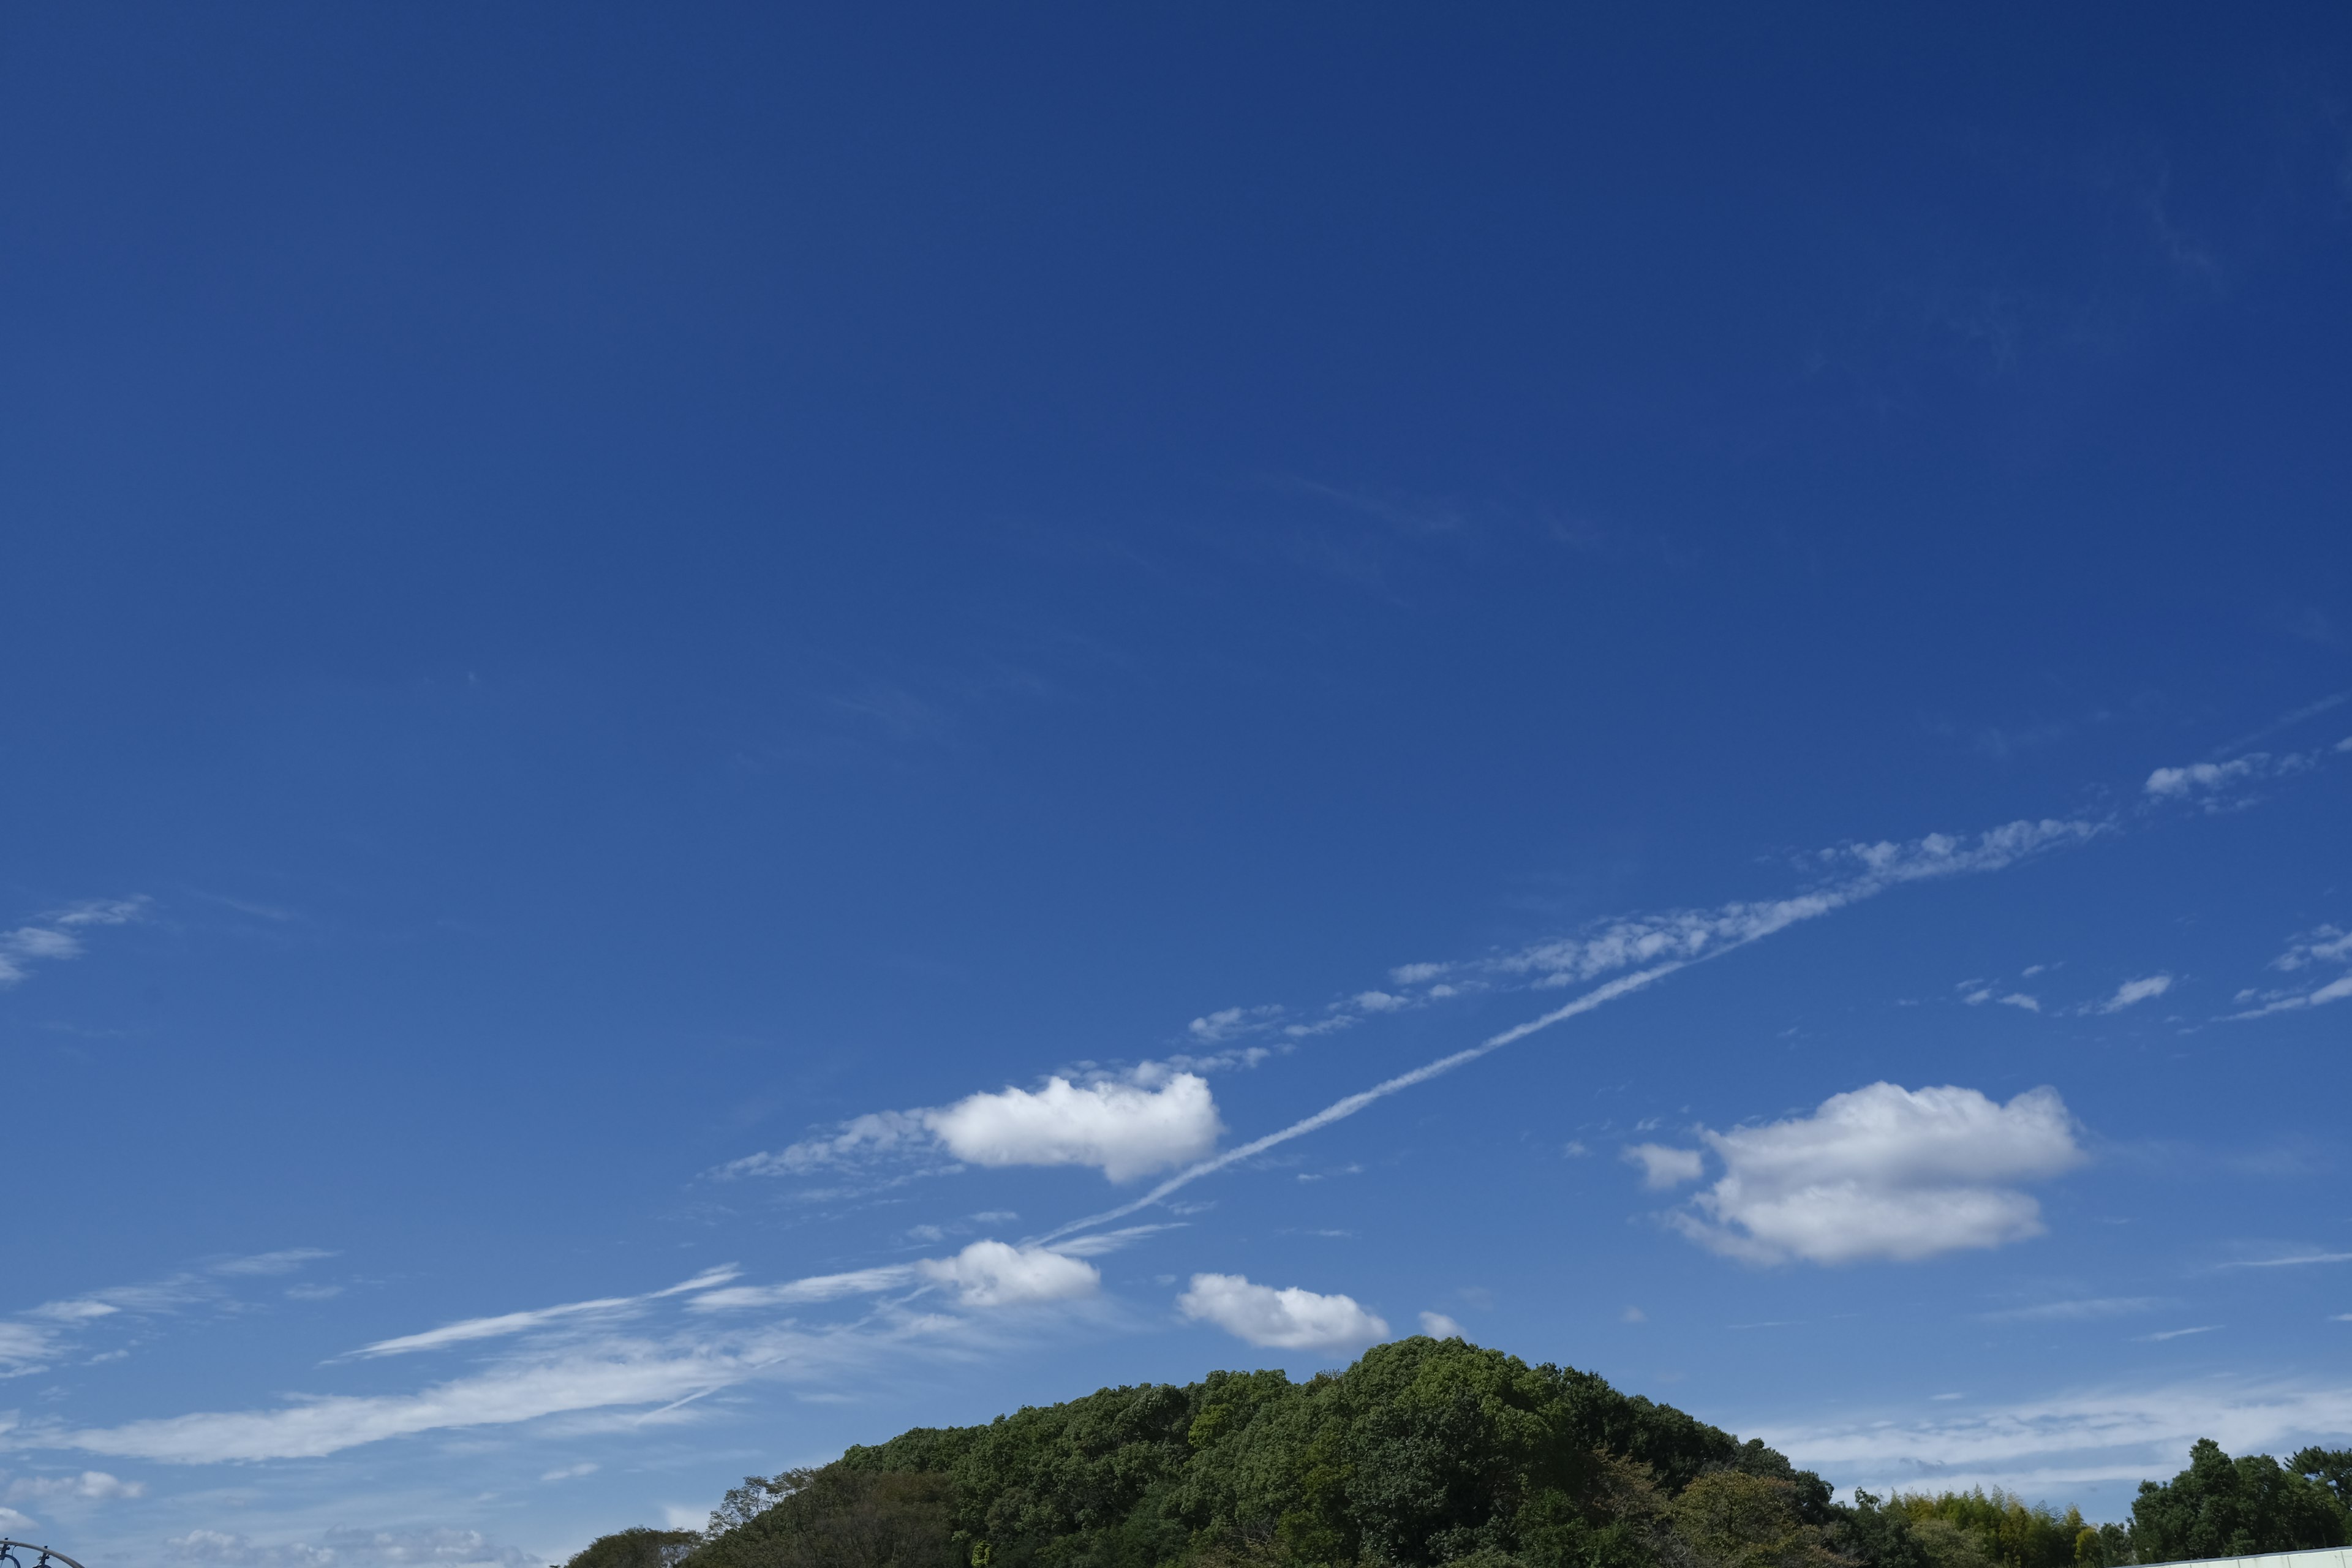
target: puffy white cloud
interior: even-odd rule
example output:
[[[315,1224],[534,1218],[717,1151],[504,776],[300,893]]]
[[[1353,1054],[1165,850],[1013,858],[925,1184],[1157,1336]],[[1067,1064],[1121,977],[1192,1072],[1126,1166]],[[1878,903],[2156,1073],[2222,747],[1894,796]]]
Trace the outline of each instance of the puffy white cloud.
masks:
[[[1703,1157],[1700,1152],[1653,1143],[1644,1143],[1625,1148],[1622,1158],[1643,1168],[1643,1185],[1652,1190],[1664,1190],[1699,1178],[1705,1169]]]
[[[1055,1074],[1035,1091],[1016,1088],[973,1094],[946,1108],[871,1113],[844,1123],[833,1132],[732,1162],[713,1173],[719,1176],[789,1175],[881,1157],[938,1152],[978,1166],[1087,1164],[1119,1182],[1196,1159],[1212,1152],[1223,1130],[1209,1086],[1198,1073],[1160,1063],[1144,1063],[1124,1081],[1104,1079],[1080,1084]],[[1253,1051],[1196,1066],[1244,1065],[1264,1054]]]
[[[2123,982],[2113,995],[2095,1006],[2092,1010],[2102,1015],[2114,1014],[2145,1001],[2162,996],[2172,987],[2173,977],[2167,973]]]
[[[1388,1324],[1344,1294],[1321,1294],[1296,1288],[1278,1289],[1252,1282],[1243,1276],[1205,1273],[1192,1276],[1190,1289],[1178,1299],[1177,1307],[1190,1320],[1209,1321],[1255,1346],[1291,1350],[1342,1351],[1358,1348],[1388,1337]]]
[[[1091,1295],[1099,1286],[1100,1273],[1091,1263],[1044,1247],[1013,1246],[992,1239],[971,1243],[951,1259],[926,1259],[913,1266],[923,1279],[956,1289],[961,1304],[977,1307],[997,1307],[1041,1303]]]
[[[943,1110],[922,1113],[925,1124],[954,1157],[983,1166],[1083,1164],[1100,1168],[1112,1181],[1122,1181],[1200,1158],[1212,1151],[1223,1131],[1207,1081],[1193,1073],[1178,1073],[1153,1089],[1107,1081],[1080,1087],[1057,1075],[1036,1092],[1015,1088],[971,1096]]]
[[[1423,1311],[1419,1314],[1419,1321],[1425,1333],[1437,1339],[1467,1338],[1457,1321],[1445,1314],[1434,1311]]]
[[[1828,1100],[1811,1116],[1702,1135],[1726,1167],[1724,1178],[1668,1218],[1683,1233],[1721,1253],[1765,1263],[1798,1258],[1832,1265],[1873,1258],[1913,1260],[1956,1249],[1994,1247],[2041,1233],[2039,1204],[2014,1184],[2055,1176],[2083,1161],[2070,1116],[2055,1090],[2038,1088],[2000,1105],[1974,1089],[1948,1086],[1911,1090],[1882,1081]]]

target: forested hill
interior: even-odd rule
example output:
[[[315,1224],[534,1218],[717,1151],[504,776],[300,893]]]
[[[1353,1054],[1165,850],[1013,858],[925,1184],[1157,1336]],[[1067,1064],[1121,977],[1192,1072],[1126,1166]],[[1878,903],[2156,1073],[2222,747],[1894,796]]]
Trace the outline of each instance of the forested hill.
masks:
[[[573,1560],[573,1568],[1304,1568],[1345,1564],[1483,1568],[2085,1568],[2249,1550],[2343,1543],[2348,1454],[2305,1450],[2291,1468],[2199,1445],[2206,1491],[2143,1488],[2147,1524],[2097,1528],[1995,1492],[1833,1502],[1831,1485],[1776,1452],[1572,1369],[1538,1365],[1459,1341],[1414,1338],[1376,1347],[1346,1371],[1296,1384],[1280,1372],[1214,1373],[1195,1384],[1118,1387],[970,1427],[915,1429],[815,1469],[751,1480],[727,1496],[706,1532],[634,1531],[603,1539]]]

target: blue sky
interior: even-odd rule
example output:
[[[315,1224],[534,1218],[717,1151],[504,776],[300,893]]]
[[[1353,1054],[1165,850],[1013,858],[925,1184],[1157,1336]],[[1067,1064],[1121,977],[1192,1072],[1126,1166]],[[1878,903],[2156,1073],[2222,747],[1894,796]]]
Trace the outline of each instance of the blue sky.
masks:
[[[79,7],[0,18],[1,655],[10,674],[0,795],[0,1079],[11,1114],[0,1399],[0,1521],[97,1563],[546,1563],[624,1524],[698,1520],[729,1484],[902,1430],[1225,1365],[1318,1369],[1424,1326],[1583,1368],[1780,1446],[1843,1487],[1999,1483],[2107,1519],[2207,1434],[2236,1451],[2352,1438],[2352,1220],[2345,1203],[2352,850],[2352,21],[2336,7],[1812,10],[709,7]]]

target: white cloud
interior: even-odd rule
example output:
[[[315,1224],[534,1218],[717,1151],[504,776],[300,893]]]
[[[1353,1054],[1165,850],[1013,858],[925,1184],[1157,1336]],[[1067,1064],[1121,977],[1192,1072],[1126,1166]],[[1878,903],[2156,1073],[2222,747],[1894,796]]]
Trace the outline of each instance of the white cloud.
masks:
[[[1832,1424],[1767,1426],[1754,1434],[1802,1466],[1832,1471],[1843,1481],[1876,1490],[1928,1484],[1938,1489],[1998,1485],[2033,1495],[2095,1481],[2131,1480],[2169,1474],[2182,1467],[2194,1439],[2210,1436],[2231,1453],[2286,1453],[2308,1441],[2338,1442],[2352,1426],[2352,1387],[2208,1379],[2180,1384],[2088,1390],[2005,1406],[1939,1414],[1935,1419],[1905,1421],[1882,1409],[1840,1414]]]
[[[2036,1013],[2041,1012],[2041,1004],[2037,998],[2022,993],[2011,993],[1997,998],[2000,1004]]]
[[[2205,763],[2154,769],[2144,784],[2145,793],[2153,797],[2179,798],[2208,792],[2264,773],[2270,760],[2267,754],[2259,752],[2221,763]]]
[[[2082,1162],[2069,1114],[2054,1089],[2035,1089],[2000,1106],[1974,1089],[1948,1086],[1911,1090],[1882,1082],[1830,1098],[1811,1116],[1701,1134],[1727,1167],[1724,1178],[1668,1218],[1684,1235],[1726,1255],[1765,1263],[1797,1258],[1831,1265],[1876,1258],[1913,1260],[1956,1249],[1993,1247],[2040,1234],[2039,1205],[2014,1184],[2053,1176]]]
[[[1465,1331],[1457,1321],[1444,1313],[1425,1310],[1419,1314],[1419,1321],[1424,1333],[1438,1339],[1466,1338]]]
[[[1409,998],[1377,990],[1369,990],[1358,994],[1350,999],[1359,1011],[1365,1014],[1378,1014],[1404,1010],[1412,1005]]]
[[[812,1304],[858,1295],[877,1293],[915,1284],[917,1277],[912,1265],[890,1266],[812,1277],[770,1286],[739,1286],[709,1290],[694,1296],[687,1303],[688,1310],[698,1312],[744,1310],[782,1305]]]
[[[0,932],[0,989],[9,988],[27,978],[37,963],[70,960],[86,951],[76,931],[91,927],[119,925],[141,918],[150,901],[143,896],[130,899],[87,900],[39,917],[40,923],[26,925]]]
[[[277,1276],[297,1271],[308,1263],[337,1256],[334,1252],[314,1248],[289,1248],[270,1252],[233,1258],[210,1265],[210,1272],[228,1276]]]
[[[1700,1178],[1704,1169],[1703,1156],[1699,1152],[1653,1143],[1644,1143],[1625,1148],[1622,1159],[1643,1168],[1643,1185],[1650,1190],[1664,1190]]]
[[[1228,1007],[1194,1018],[1188,1026],[1189,1033],[1198,1041],[1207,1044],[1219,1044],[1241,1036],[1268,1028],[1286,1011],[1279,1004],[1250,1007]]]
[[[1198,1073],[1145,1062],[1122,1081],[1102,1079],[1081,1085],[1055,1074],[1036,1091],[1015,1088],[973,1094],[950,1107],[866,1114],[844,1124],[835,1132],[732,1162],[714,1173],[723,1176],[790,1175],[867,1159],[940,1151],[961,1162],[989,1167],[1077,1164],[1100,1168],[1112,1181],[1123,1181],[1199,1158],[1213,1151],[1223,1129],[1208,1084]],[[1202,1066],[1246,1065],[1259,1055],[1252,1052]]]
[[[2352,935],[2331,924],[2323,924],[2293,939],[2285,951],[2268,966],[2291,974],[2321,963],[2352,963]],[[2242,991],[2236,998],[2241,1004],[2259,999],[2262,1005],[2227,1016],[2231,1020],[2241,1020],[2327,1005],[2352,995],[2352,973],[2304,991]]]
[[[913,1266],[929,1282],[954,1289],[961,1304],[976,1307],[997,1307],[1042,1303],[1092,1295],[1099,1287],[1100,1272],[1089,1263],[1045,1247],[1013,1246],[992,1239],[971,1243],[951,1259],[924,1260]]]
[[[242,1534],[203,1529],[167,1541],[177,1563],[229,1564],[234,1568],[537,1568],[541,1557],[516,1548],[497,1546],[478,1531],[456,1529],[376,1531],[339,1527],[312,1541],[259,1542]]]
[[[542,1474],[540,1479],[545,1483],[577,1478],[594,1473],[601,1468],[596,1462],[583,1461],[568,1466],[556,1468]]]
[[[105,1500],[137,1499],[147,1490],[144,1481],[126,1481],[104,1471],[84,1470],[78,1475],[19,1478],[9,1484],[5,1494],[9,1501],[44,1502],[58,1500]]]
[[[1036,1093],[1014,1088],[992,1094],[975,1094],[945,1110],[922,1113],[925,1124],[954,1157],[982,1166],[1082,1164],[1100,1168],[1112,1181],[1122,1181],[1199,1158],[1212,1151],[1223,1130],[1207,1082],[1195,1074],[1179,1073],[1153,1089],[1108,1081],[1079,1088],[1057,1075]]]
[[[0,1376],[13,1376],[39,1370],[48,1364],[58,1349],[56,1333],[35,1324],[0,1322]]]
[[[719,1168],[718,1174],[728,1176],[796,1174],[857,1159],[930,1147],[932,1140],[922,1120],[923,1112],[882,1111],[856,1117],[831,1134],[793,1143],[783,1150],[744,1157]]]
[[[1180,1310],[1190,1320],[1209,1321],[1253,1345],[1286,1350],[1339,1351],[1353,1349],[1387,1338],[1388,1324],[1344,1294],[1320,1294],[1296,1288],[1279,1289],[1253,1283],[1243,1276],[1205,1273],[1192,1275],[1189,1289],[1177,1299]]]
[[[1818,853],[1811,861],[1833,879],[1817,889],[1778,900],[1727,903],[1707,910],[1686,910],[1614,919],[1571,938],[1545,942],[1488,962],[1486,967],[1505,973],[1535,974],[1539,987],[1580,983],[1614,971],[1664,962],[1685,963],[1750,942],[1910,882],[1998,869],[2055,848],[2078,844],[2112,830],[2110,825],[2091,820],[2015,821],[1974,837],[1932,834],[1903,843],[1851,844]]]
[[[2101,1015],[2114,1014],[2144,1001],[2162,996],[2170,989],[2174,979],[2168,973],[2123,982],[2111,997],[2092,1009]]]
[[[2164,1300],[2154,1298],[2102,1298],[2064,1300],[1983,1314],[1987,1321],[2075,1321],[2102,1319],[2152,1310],[2168,1304]]]
[[[185,1464],[320,1457],[362,1444],[436,1430],[520,1423],[551,1415],[615,1405],[661,1405],[729,1385],[793,1349],[799,1338],[780,1333],[730,1350],[696,1344],[673,1349],[616,1339],[547,1358],[515,1363],[410,1394],[314,1397],[275,1409],[202,1413],[131,1422],[115,1427],[26,1434],[17,1437],[113,1457]]]
[[[373,1342],[348,1353],[357,1357],[373,1358],[442,1349],[449,1345],[527,1332],[567,1318],[623,1313],[656,1300],[687,1293],[707,1291],[738,1277],[740,1270],[730,1265],[704,1272],[680,1284],[638,1296],[598,1299],[458,1321],[428,1331]]]
[[[2352,934],[2330,924],[2323,924],[2291,940],[2288,949],[2271,963],[2270,967],[2289,973],[2316,963],[2352,963]]]
[[[2223,1325],[2202,1325],[2154,1332],[2143,1335],[2134,1336],[2135,1342],[2161,1342],[2183,1337],[2214,1331]]]
[[[1394,967],[1389,972],[1391,983],[1402,985],[1418,984],[1437,979],[1453,968],[1451,964],[1437,963],[1413,963]]]

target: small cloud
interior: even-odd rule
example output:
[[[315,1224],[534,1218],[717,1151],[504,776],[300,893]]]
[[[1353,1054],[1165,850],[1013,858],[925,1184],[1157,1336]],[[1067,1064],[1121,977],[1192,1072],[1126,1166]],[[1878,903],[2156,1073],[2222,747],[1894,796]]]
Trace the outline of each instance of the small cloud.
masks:
[[[1638,1306],[1627,1305],[1620,1314],[1620,1321],[1630,1324],[1646,1321],[1646,1314]]]
[[[552,1482],[586,1476],[596,1472],[600,1467],[596,1462],[584,1461],[569,1466],[558,1468],[543,1473],[540,1479],[544,1482]]]
[[[1205,1044],[1217,1044],[1269,1027],[1286,1010],[1278,1004],[1252,1007],[1228,1007],[1194,1018],[1187,1027],[1193,1039]]]
[[[1189,1319],[1211,1322],[1251,1344],[1275,1349],[1333,1351],[1351,1350],[1387,1338],[1388,1324],[1344,1294],[1322,1294],[1295,1288],[1278,1289],[1252,1282],[1241,1275],[1204,1274],[1192,1275],[1190,1289],[1178,1299],[1177,1307]]]
[[[2173,977],[2167,973],[2123,982],[2111,997],[2095,1006],[2092,1011],[2101,1015],[2111,1015],[2145,1001],[2159,997],[2167,994],[2173,984]]]
[[[910,1239],[919,1243],[935,1244],[944,1239],[946,1233],[940,1226],[929,1224],[922,1224],[909,1227],[906,1234]]]
[[[1454,1318],[1443,1313],[1424,1310],[1419,1314],[1419,1320],[1424,1333],[1438,1339],[1467,1338],[1462,1327]]]
[[[1937,1402],[1954,1401],[1964,1398],[1965,1394],[1956,1392],[1948,1392],[1931,1395],[1930,1399]]]
[[[1564,1158],[1581,1158],[1589,1156],[1591,1151],[1583,1142],[1572,1140],[1562,1145],[1561,1152]]]
[[[2149,1333],[2134,1337],[2134,1342],[2159,1342],[2187,1336],[2199,1334],[2216,1331],[2223,1325],[2202,1325]]]
[[[289,1300],[310,1301],[331,1300],[344,1291],[344,1286],[332,1284],[303,1284],[289,1287],[282,1293]]]
[[[1368,1015],[1404,1010],[1412,1005],[1408,998],[1378,990],[1369,990],[1355,994],[1351,999],[1355,1007]]]
[[[211,1265],[211,1273],[228,1276],[273,1276],[297,1271],[307,1263],[337,1256],[331,1251],[311,1248],[289,1248],[276,1251],[229,1258]]]
[[[924,1260],[915,1265],[917,1272],[930,1282],[953,1288],[963,1306],[993,1307],[1035,1304],[1091,1295],[1099,1288],[1099,1270],[1081,1259],[1041,1247],[1019,1247],[992,1239],[972,1243],[951,1259]]]
[[[1910,1261],[1957,1249],[1996,1247],[2042,1233],[2039,1205],[2017,1184],[2055,1176],[2083,1162],[2072,1118],[2054,1089],[2028,1090],[2002,1106],[1974,1089],[1951,1085],[1911,1090],[1884,1081],[1830,1098],[1811,1115],[1702,1135],[1726,1166],[1725,1176],[1667,1219],[1688,1237],[1727,1256],[1767,1264],[1794,1258],[1832,1265],[1873,1258]]]
[[[2268,754],[2258,752],[2225,763],[2200,763],[2176,767],[2160,767],[2154,770],[2143,784],[2146,795],[2158,798],[2184,798],[2210,792],[2260,774],[2267,769]]]
[[[1644,1187],[1650,1190],[1665,1190],[1699,1178],[1704,1172],[1704,1159],[1700,1152],[1652,1143],[1627,1146],[1622,1154],[1624,1161],[1643,1167]]]
[[[2012,993],[1997,998],[2000,1004],[2035,1013],[2042,1012],[2041,1004],[2036,997],[2021,993]]]
[[[1390,971],[1390,978],[1393,984],[1403,985],[1423,984],[1436,979],[1447,973],[1452,965],[1439,963],[1418,963],[1396,966]]]

